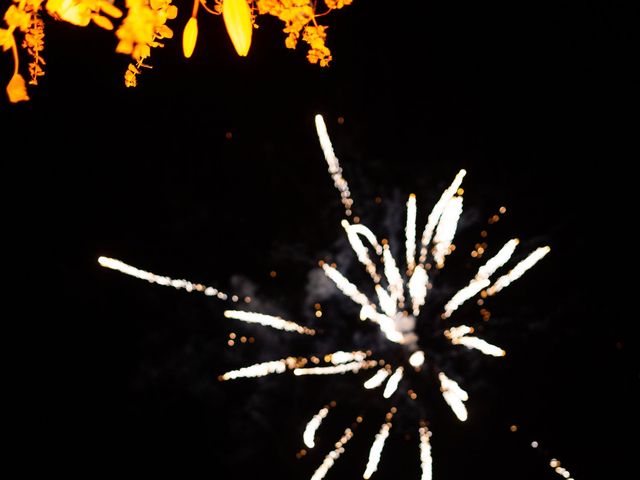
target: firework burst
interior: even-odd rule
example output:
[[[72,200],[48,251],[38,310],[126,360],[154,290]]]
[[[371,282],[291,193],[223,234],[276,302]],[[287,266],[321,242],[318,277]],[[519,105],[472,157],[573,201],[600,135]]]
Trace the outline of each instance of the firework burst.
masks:
[[[381,240],[353,214],[353,199],[328,135],[324,120],[319,114],[315,119],[319,140],[334,184],[340,195],[346,217],[341,223],[353,252],[369,278],[369,285],[357,285],[335,264],[319,262],[323,272],[343,294],[358,306],[360,320],[376,324],[388,347],[379,351],[371,350],[338,351],[318,357],[287,357],[247,366],[222,373],[218,378],[222,381],[265,376],[290,372],[295,376],[353,374],[369,370],[365,379],[359,375],[352,377],[367,390],[379,389],[381,397],[390,400],[392,405],[372,443],[363,476],[367,480],[376,472],[397,411],[400,397],[407,394],[414,401],[417,394],[410,387],[412,382],[428,376],[436,379],[443,399],[460,422],[467,419],[468,393],[437,364],[428,344],[433,338],[421,338],[417,326],[426,321],[424,313],[432,286],[432,277],[444,267],[447,257],[455,249],[453,241],[463,209],[463,192],[461,185],[466,172],[461,169],[429,213],[420,237],[418,233],[417,197],[409,194],[406,206],[405,245],[403,259],[396,259],[387,240]],[[429,324],[439,324],[432,329],[451,349],[473,349],[490,356],[501,357],[507,352],[475,335],[474,328],[463,324],[452,325],[452,316],[466,302],[479,295],[483,298],[496,294],[518,279],[549,252],[548,246],[538,248],[507,270],[507,266],[520,242],[515,238],[509,240],[491,257],[483,263],[468,283],[449,298],[435,322],[429,318]],[[141,270],[114,259],[99,257],[102,266],[154,283],[203,294],[236,303],[241,302],[237,296],[230,296],[214,288],[184,280],[176,280]],[[313,336],[323,333],[289,320],[261,313],[235,309],[224,311],[225,317],[243,322],[254,323],[294,334]],[[419,459],[423,480],[432,479],[431,432],[426,418],[420,420],[415,428],[419,444]],[[354,428],[347,428],[312,476],[312,480],[321,480],[338,459],[354,434]],[[333,402],[322,407],[307,424],[302,438],[307,448],[314,448],[317,431],[334,406]],[[359,416],[355,426],[363,420]]]

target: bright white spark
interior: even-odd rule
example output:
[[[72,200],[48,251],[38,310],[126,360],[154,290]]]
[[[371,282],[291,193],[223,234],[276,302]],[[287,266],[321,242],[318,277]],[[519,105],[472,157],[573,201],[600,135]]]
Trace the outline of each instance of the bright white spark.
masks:
[[[408,275],[412,273],[415,267],[416,245],[416,213],[417,215],[416,197],[414,194],[410,194],[407,204],[407,218],[405,230],[406,241],[405,243],[406,255],[407,269]]]
[[[423,351],[419,350],[412,353],[412,354],[409,358],[409,362],[414,368],[418,368],[422,366],[424,364],[425,360],[425,355]]]
[[[456,193],[461,184],[466,172],[463,168],[458,173],[451,184],[443,193],[431,212],[428,217],[427,223],[423,232],[421,240],[421,247],[419,263],[424,264],[427,256],[428,246],[431,241],[432,236],[435,229],[446,206]]]
[[[381,368],[369,379],[363,384],[366,389],[373,389],[379,387],[389,375],[389,371],[385,368]]]
[[[394,317],[397,312],[396,307],[396,302],[393,296],[388,293],[385,289],[378,284],[375,285],[375,290],[378,297],[378,302],[381,308],[386,315],[390,317]]]
[[[500,250],[499,252],[480,267],[476,275],[467,286],[458,291],[447,303],[444,308],[444,312],[441,318],[448,318],[462,304],[482,290],[490,285],[490,276],[510,259],[515,249],[519,242],[518,239],[511,239]]]
[[[430,440],[431,432],[424,426],[419,428],[420,446],[420,455],[422,475],[421,476],[421,480],[432,480],[432,460]]]
[[[401,380],[403,376],[403,371],[404,371],[403,367],[398,367],[395,371],[391,376],[388,381],[383,392],[383,398],[390,398],[397,389]]]
[[[495,283],[487,291],[488,295],[493,295],[509,285],[514,281],[519,278],[529,269],[547,254],[550,252],[550,247],[547,246],[543,247],[539,247],[526,258],[520,262],[510,271],[505,275],[497,279]]]
[[[438,267],[443,268],[445,256],[450,253],[451,244],[456,232],[457,226],[463,207],[463,198],[460,196],[455,196],[449,200],[441,216],[434,238],[433,256]]]
[[[302,368],[296,368],[293,373],[297,376],[308,375],[327,375],[342,374],[348,372],[352,372],[356,373],[361,369],[371,368],[377,365],[376,361],[371,360],[369,361],[351,362],[334,366]]]
[[[289,368],[294,368],[298,361],[293,357],[289,357],[284,359],[256,364],[239,369],[227,372],[223,374],[218,378],[221,380],[231,380],[239,378],[249,378],[260,377],[276,373],[278,374],[283,373]]]
[[[368,305],[362,307],[360,314],[362,319],[369,319],[373,322],[378,324],[383,334],[391,341],[401,344],[405,344],[405,336],[396,329],[396,324],[394,320],[387,316],[378,312],[376,310],[374,305]]]
[[[356,303],[365,306],[369,306],[370,303],[367,297],[353,284],[336,269],[324,262],[322,265],[323,270],[327,277],[334,282],[339,290]]]
[[[340,439],[336,444],[335,449],[326,456],[323,462],[317,470],[316,470],[310,480],[322,480],[325,476],[329,470],[344,451],[344,445],[352,438],[353,434],[350,428],[347,428],[344,433]]]
[[[404,308],[404,284],[399,270],[389,248],[388,243],[383,246],[384,273],[388,283],[391,295],[397,303],[400,308]]]
[[[427,294],[428,280],[428,276],[426,270],[423,265],[418,265],[413,272],[408,285],[410,294],[412,301],[412,307],[414,316],[419,315],[420,308],[425,302]]]
[[[441,390],[444,400],[450,407],[459,420],[464,421],[467,419],[468,415],[464,401],[468,401],[468,394],[454,381],[450,379],[441,371],[438,376],[441,384],[440,390]]]
[[[464,336],[474,331],[474,329],[468,326],[464,325],[459,326],[450,328],[443,333],[448,338],[452,339],[456,339]]]
[[[316,129],[324,156],[329,168],[329,172],[336,188],[340,192],[341,200],[344,206],[346,215],[350,216],[352,212],[351,209],[353,201],[350,197],[349,185],[342,175],[342,170],[340,166],[339,161],[334,152],[322,115],[317,114],[315,118]]]
[[[368,480],[377,469],[381,456],[385,441],[389,435],[389,431],[392,425],[389,421],[388,423],[383,424],[378,434],[377,433],[369,453],[368,462],[363,476],[364,480]]]
[[[469,337],[465,336],[462,336],[458,338],[452,338],[452,344],[460,344],[472,349],[476,349],[487,355],[498,357],[505,356],[506,352],[502,349],[479,338],[474,336]]]
[[[304,431],[303,436],[303,440],[305,444],[308,448],[314,448],[315,444],[314,440],[316,431],[320,426],[324,418],[328,415],[329,411],[328,407],[323,407],[307,424]]]
[[[346,231],[348,240],[358,259],[362,263],[373,280],[376,284],[380,282],[380,277],[377,271],[375,263],[370,258],[368,249],[359,238],[359,233],[364,233],[373,245],[379,248],[379,253],[382,254],[382,249],[378,244],[373,233],[367,228],[360,225],[360,232],[353,227],[347,220],[343,220],[341,224]]]
[[[299,334],[313,335],[315,334],[315,330],[305,327],[290,321],[285,320],[279,317],[272,316],[253,312],[231,310],[227,310],[223,312],[225,317],[239,320],[248,323],[256,323],[264,326],[268,326],[280,330],[301,333]]]
[[[99,264],[104,267],[115,270],[130,276],[153,283],[164,286],[169,286],[178,289],[182,289],[189,292],[196,291],[200,292],[208,296],[215,296],[223,301],[228,298],[227,294],[221,292],[217,289],[200,284],[191,282],[183,279],[173,279],[169,277],[157,275],[153,273],[139,269],[116,259],[101,256],[98,259]]]
[[[335,365],[341,364],[354,361],[363,361],[367,357],[366,353],[361,351],[349,352],[342,351],[338,351],[328,355],[329,361]]]

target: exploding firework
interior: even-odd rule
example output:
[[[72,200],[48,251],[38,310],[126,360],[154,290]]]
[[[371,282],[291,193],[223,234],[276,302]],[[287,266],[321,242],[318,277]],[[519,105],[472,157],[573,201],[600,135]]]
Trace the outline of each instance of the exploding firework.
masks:
[[[291,372],[294,376],[356,374],[353,379],[367,390],[379,389],[382,397],[393,403],[372,443],[363,476],[367,480],[376,472],[402,396],[406,395],[413,400],[417,397],[410,383],[429,375],[436,380],[443,399],[460,421],[466,421],[468,414],[465,403],[469,398],[467,392],[439,366],[429,344],[437,334],[449,349],[473,349],[490,356],[499,357],[506,355],[504,350],[474,335],[474,327],[462,324],[453,325],[452,317],[461,306],[478,295],[484,298],[495,295],[519,278],[549,252],[549,246],[540,247],[529,253],[524,259],[507,269],[519,243],[518,238],[511,239],[479,267],[468,283],[449,298],[436,320],[424,318],[433,278],[444,266],[447,258],[455,249],[453,241],[463,209],[463,190],[461,186],[466,172],[462,169],[442,194],[428,215],[422,234],[418,237],[417,197],[411,193],[406,205],[405,244],[403,259],[395,258],[388,240],[381,240],[353,214],[354,201],[330,140],[322,117],[318,115],[315,120],[319,139],[333,182],[340,195],[346,217],[341,223],[355,256],[366,272],[368,285],[355,283],[335,264],[320,262],[321,269],[340,291],[358,307],[360,320],[378,326],[384,347],[378,349],[338,351],[321,356],[323,364],[317,357],[287,357],[250,365],[223,373],[218,377],[221,382]],[[99,257],[102,266],[157,284],[196,292],[237,303],[241,300],[236,296],[230,296],[214,288],[184,280],[176,280],[141,270],[114,259]],[[282,318],[261,313],[235,309],[224,311],[225,317],[243,322],[254,323],[294,334],[313,336],[322,335],[319,331]],[[419,461],[423,480],[432,479],[431,433],[427,418],[422,418],[415,427],[419,445]],[[340,457],[354,433],[354,428],[347,428],[312,476],[312,480],[321,480]],[[307,424],[302,437],[307,448],[314,448],[317,432],[335,404],[329,404],[322,407]],[[418,328],[424,321],[433,326],[428,337],[423,336],[424,328]],[[361,378],[361,371],[371,371],[366,378]]]

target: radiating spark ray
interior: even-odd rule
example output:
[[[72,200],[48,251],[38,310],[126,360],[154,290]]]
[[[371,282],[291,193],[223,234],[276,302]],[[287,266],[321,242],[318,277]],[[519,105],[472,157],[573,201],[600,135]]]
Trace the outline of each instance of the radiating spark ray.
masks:
[[[279,317],[252,312],[233,310],[227,310],[223,312],[225,317],[242,321],[248,323],[256,323],[264,326],[268,326],[276,329],[291,332],[308,335],[315,335],[315,330],[305,327],[290,321],[285,320]]]
[[[323,262],[322,267],[327,277],[333,281],[339,290],[356,303],[362,306],[370,306],[370,302],[366,295],[359,291],[357,287],[353,284],[336,269]]]
[[[314,473],[310,480],[322,480],[325,476],[330,468],[334,465],[335,462],[345,450],[344,445],[352,438],[353,434],[352,429],[346,428],[341,438],[336,444],[335,449],[326,456],[323,462]]]
[[[367,228],[361,225],[360,232],[354,228],[355,226],[350,225],[348,221],[344,220],[341,223],[346,232],[348,240],[359,261],[364,265],[367,272],[376,284],[380,282],[380,276],[377,272],[376,264],[372,261],[368,251],[368,249],[360,239],[359,234],[363,231],[368,232],[373,238],[367,237],[379,254],[382,254],[382,249],[375,238],[372,232]]]
[[[463,168],[458,173],[451,184],[443,193],[431,212],[428,217],[427,223],[423,232],[421,240],[421,248],[419,262],[422,266],[426,261],[429,243],[430,243],[434,231],[445,208],[451,199],[456,193],[461,184],[466,172]]]
[[[189,292],[195,291],[200,292],[208,296],[215,296],[221,300],[225,300],[229,297],[224,293],[215,288],[206,286],[198,283],[194,283],[183,279],[173,279],[169,277],[154,274],[154,273],[142,270],[127,264],[119,260],[102,256],[98,258],[98,263],[102,266],[151,283],[185,290]]]
[[[494,345],[489,343],[484,340],[474,336],[463,336],[458,338],[454,338],[451,340],[452,344],[456,345],[458,344],[463,345],[469,348],[478,350],[486,355],[498,357],[505,356],[506,352],[502,349]]]
[[[415,267],[416,253],[416,215],[417,213],[416,198],[415,194],[410,194],[407,204],[407,217],[405,231],[405,235],[406,239],[405,243],[407,270],[408,275],[411,275]]]
[[[329,407],[323,407],[307,424],[304,431],[303,436],[303,440],[305,445],[309,448],[314,448],[315,444],[314,440],[316,431],[320,426],[324,418],[328,415],[329,411]]]
[[[459,196],[455,196],[449,200],[442,214],[435,233],[434,238],[433,257],[439,269],[444,265],[445,256],[450,253],[451,244],[456,232],[458,222],[462,212],[463,199]]]
[[[227,372],[223,374],[219,377],[219,380],[231,380],[239,378],[251,378],[264,376],[276,373],[278,374],[283,373],[288,369],[292,369],[301,364],[300,360],[294,357],[287,357],[287,358],[279,360],[260,363],[245,367],[240,369]]]
[[[384,272],[386,278],[389,285],[389,292],[399,308],[404,308],[404,285],[402,277],[388,245],[384,245],[383,248]]]
[[[403,371],[404,371],[403,367],[398,367],[391,376],[388,381],[383,392],[383,398],[390,398],[397,389],[401,380],[403,376]]]
[[[468,400],[468,394],[454,381],[450,379],[441,371],[438,376],[441,384],[440,390],[441,390],[444,400],[450,407],[459,420],[464,421],[467,419],[468,415],[464,402]]]
[[[377,362],[373,360],[367,361],[351,362],[333,366],[320,367],[298,368],[294,369],[294,375],[298,376],[307,375],[328,375],[341,374],[349,372],[357,373],[359,370],[364,369],[372,368],[376,366]]]
[[[505,275],[499,277],[496,281],[487,291],[487,295],[493,295],[497,293],[508,286],[514,281],[521,277],[525,272],[533,266],[541,259],[550,252],[550,247],[547,246],[543,247],[539,247],[523,260],[517,264],[514,268]]]
[[[335,187],[340,193],[342,203],[344,207],[346,216],[351,216],[353,201],[350,197],[350,193],[348,183],[342,175],[342,170],[340,166],[339,161],[334,152],[322,115],[315,115],[315,122],[317,133],[325,159],[328,165],[328,169]]]
[[[381,368],[370,378],[363,384],[366,389],[373,389],[379,387],[389,375],[389,371],[385,368]]]
[[[420,447],[421,475],[421,480],[432,480],[432,460],[430,440],[431,433],[426,426],[421,426],[419,429]]]
[[[378,303],[383,311],[387,316],[392,317],[397,313],[396,302],[393,296],[388,293],[385,289],[378,284],[375,285],[375,290],[378,297]]]
[[[375,438],[370,450],[366,467],[363,477],[366,480],[370,478],[377,469],[385,442],[389,435],[389,432],[392,426],[391,422],[386,422],[381,427],[380,431],[375,436]]]
[[[374,305],[368,305],[362,307],[360,314],[362,319],[368,319],[378,324],[383,334],[391,341],[401,344],[405,343],[405,338],[403,334],[397,330],[395,322],[392,318],[380,313],[376,310]]]
[[[444,312],[441,318],[449,318],[453,312],[465,302],[490,285],[490,276],[507,262],[512,256],[519,241],[518,239],[511,239],[501,248],[499,252],[480,267],[476,275],[467,286],[458,291],[447,303],[444,308]]]
[[[328,361],[336,365],[354,361],[358,362],[362,361],[367,357],[367,353],[360,351],[349,352],[343,351],[337,351],[330,354],[324,355],[326,360],[328,357]]]
[[[419,315],[420,309],[425,303],[428,290],[428,275],[423,265],[418,265],[414,270],[408,284],[410,296],[411,296],[412,302],[413,315],[415,316]]]

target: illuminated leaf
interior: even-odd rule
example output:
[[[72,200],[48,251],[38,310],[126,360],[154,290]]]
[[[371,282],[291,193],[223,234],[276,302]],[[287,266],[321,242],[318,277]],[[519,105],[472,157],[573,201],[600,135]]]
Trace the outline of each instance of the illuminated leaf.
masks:
[[[239,56],[246,56],[250,48],[253,26],[251,15],[251,11],[246,0],[223,0],[223,17],[228,34]]]

